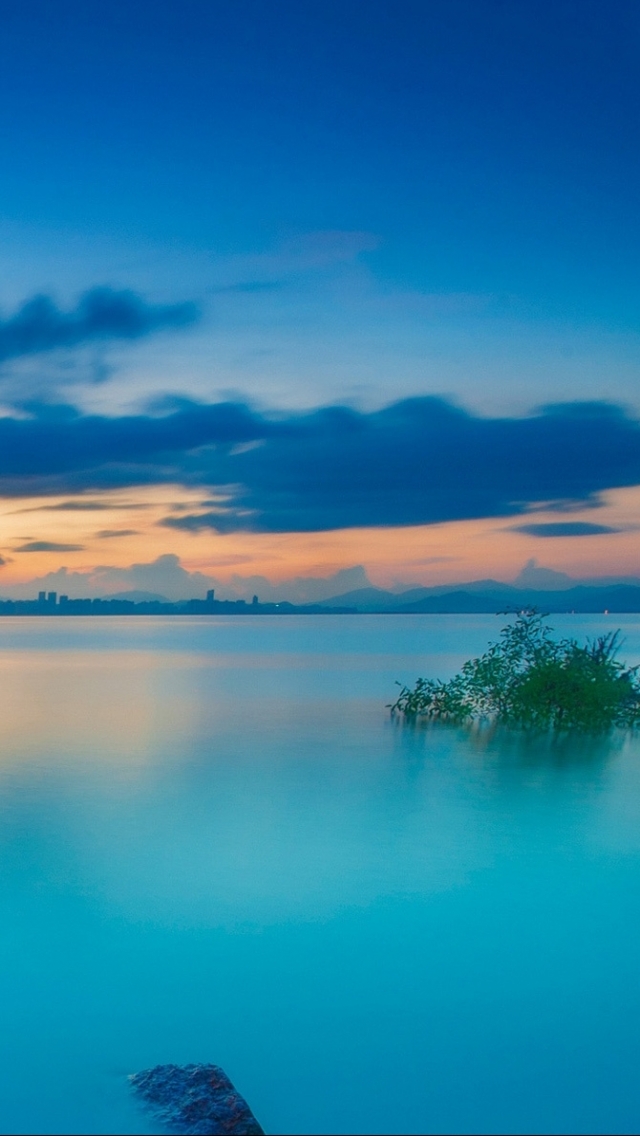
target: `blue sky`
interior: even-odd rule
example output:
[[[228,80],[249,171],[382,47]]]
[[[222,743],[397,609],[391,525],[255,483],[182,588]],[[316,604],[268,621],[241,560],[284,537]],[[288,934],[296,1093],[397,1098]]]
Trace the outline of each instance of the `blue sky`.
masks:
[[[147,527],[116,542],[120,559],[177,552],[205,569],[229,551],[230,528],[264,533],[377,527],[383,541],[397,524],[417,526],[479,518],[484,509],[455,476],[457,413],[473,418],[476,438],[490,438],[497,421],[514,454],[524,418],[543,438],[512,475],[487,441],[476,457],[487,494],[484,518],[514,517],[512,559],[554,546],[558,566],[575,570],[589,544],[594,567],[629,571],[629,547],[611,537],[633,529],[635,505],[610,513],[615,494],[640,484],[637,459],[639,266],[640,7],[634,2],[593,3],[589,0],[433,0],[389,2],[219,2],[27,3],[4,6],[0,56],[0,120],[5,161],[0,187],[0,397],[6,416],[19,419],[20,461],[5,456],[0,487],[6,497],[175,486],[175,515],[212,516],[209,498],[230,507],[236,520],[208,528],[193,521],[171,528],[169,504]],[[374,437],[375,413],[417,397],[425,437],[405,439],[407,413],[384,411],[392,452],[429,448],[430,458],[390,477],[384,504],[377,475],[378,450],[344,449],[325,417],[312,460],[274,496],[273,470],[283,471],[283,451],[262,435],[228,442],[255,448],[214,463],[195,454],[193,441],[146,462],[139,450],[160,416],[210,421],[220,403],[298,427],[324,407],[341,406]],[[106,416],[117,457],[104,461],[62,461],[68,434],[93,439]],[[603,451],[576,457],[576,434],[587,419],[595,438],[624,433],[624,462]],[[1,531],[10,574],[24,572],[18,549],[48,541],[39,533],[16,533],[6,523]],[[74,544],[86,567],[102,555],[96,535],[61,532],[58,544]],[[586,511],[557,529],[541,507],[567,508]],[[539,408],[549,404],[590,403],[589,412],[568,407],[546,418]],[[49,466],[41,445],[45,419],[57,457]],[[290,544],[291,569],[325,563],[302,558]],[[336,545],[329,567],[346,564]],[[329,474],[336,445],[341,454],[333,479]],[[37,568],[59,566],[53,551]],[[243,488],[228,496],[239,469]]]

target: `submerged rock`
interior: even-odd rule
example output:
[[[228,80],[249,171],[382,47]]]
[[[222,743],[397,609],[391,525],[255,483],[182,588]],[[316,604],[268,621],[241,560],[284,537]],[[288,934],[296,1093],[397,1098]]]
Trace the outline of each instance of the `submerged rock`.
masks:
[[[131,1087],[142,1098],[160,1124],[171,1132],[184,1136],[204,1136],[224,1134],[231,1136],[264,1136],[263,1130],[246,1103],[221,1068],[211,1064],[192,1064],[181,1066],[166,1063],[130,1076]]]

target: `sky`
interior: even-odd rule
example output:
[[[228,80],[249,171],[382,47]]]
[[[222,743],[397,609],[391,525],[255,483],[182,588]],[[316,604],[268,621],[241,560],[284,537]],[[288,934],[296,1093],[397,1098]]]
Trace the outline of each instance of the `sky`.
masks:
[[[29,595],[42,583],[79,596],[142,588],[181,598],[214,582],[224,595],[271,594],[288,581],[334,577],[394,587],[484,578],[514,579],[529,559],[577,577],[640,575],[637,534],[640,517],[639,252],[640,6],[631,0],[304,0],[111,1],[107,4],[0,0],[0,127],[4,157],[0,198],[0,595]]]

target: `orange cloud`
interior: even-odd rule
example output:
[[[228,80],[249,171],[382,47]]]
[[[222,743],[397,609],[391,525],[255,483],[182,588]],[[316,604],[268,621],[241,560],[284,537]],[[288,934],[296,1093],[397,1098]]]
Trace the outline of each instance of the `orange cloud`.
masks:
[[[325,576],[355,564],[363,564],[373,582],[385,587],[401,582],[433,585],[477,578],[512,579],[530,556],[573,576],[640,574],[637,531],[640,524],[640,488],[617,490],[605,495],[601,508],[570,512],[571,522],[606,526],[620,531],[544,538],[520,530],[524,527],[557,523],[565,516],[546,508],[526,513],[526,526],[494,519],[454,522],[425,526],[364,528],[312,533],[216,533],[209,530],[193,533],[166,529],[159,522],[172,510],[175,514],[200,507],[201,493],[179,487],[155,486],[128,492],[109,492],[85,498],[35,498],[24,501],[17,510],[15,499],[0,501],[0,552],[5,559],[0,586],[18,584],[67,566],[70,571],[89,573],[102,564],[124,568],[136,562],[147,562],[169,553],[178,555],[185,568],[228,581],[235,573],[242,576],[261,575],[276,583],[294,576]],[[32,551],[19,551],[30,544]]]

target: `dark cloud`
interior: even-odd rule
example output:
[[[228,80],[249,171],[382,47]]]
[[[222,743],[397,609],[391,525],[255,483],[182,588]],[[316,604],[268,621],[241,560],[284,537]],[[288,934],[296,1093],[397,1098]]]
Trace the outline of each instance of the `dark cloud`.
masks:
[[[133,509],[137,510],[150,508],[149,503],[136,501],[121,503],[115,503],[79,498],[53,504],[44,504],[13,511],[14,515],[46,511],[86,511],[90,512],[111,510],[123,510],[127,511]]]
[[[25,510],[22,512],[51,511],[102,511],[118,506],[111,506],[107,503],[89,500],[78,499],[66,501],[50,505],[42,505]]]
[[[521,532],[525,534],[543,538],[564,537],[580,537],[618,532],[622,530],[605,525],[583,522],[554,522],[552,523],[533,523],[514,527],[511,531]]]
[[[184,327],[197,319],[197,309],[190,303],[166,305],[150,304],[133,292],[102,287],[89,290],[81,296],[76,307],[69,311],[61,311],[49,296],[39,295],[29,300],[10,318],[0,321],[0,363],[11,359],[38,354],[57,348],[71,348],[91,341],[117,339],[138,339],[160,329]]]
[[[60,552],[79,551],[83,549],[83,545],[76,544],[41,541],[30,541],[14,550],[21,553],[44,552]]]
[[[314,531],[358,526],[411,525],[484,517],[517,516],[539,503],[568,502],[594,505],[598,494],[610,488],[640,484],[640,423],[607,403],[557,405],[523,418],[481,418],[437,398],[415,398],[366,414],[338,405],[303,414],[264,415],[241,403],[181,404],[171,412],[111,418],[92,416],[0,419],[0,492],[10,494],[90,492],[153,483],[176,483],[213,492],[218,504],[164,521],[170,527],[191,531],[210,528],[225,531],[244,528],[266,531]]]
[[[207,527],[223,531],[246,526],[269,531],[309,531],[373,525],[408,525],[523,513],[538,501],[568,501],[592,504],[603,489],[640,483],[640,425],[618,408],[603,404],[568,404],[545,409],[524,419],[482,419],[435,398],[409,399],[367,415],[338,406],[268,424],[262,446],[231,455],[224,463],[225,476],[210,479],[210,484],[233,484],[227,511],[217,507],[165,520],[168,526],[193,532]]]
[[[115,530],[105,529],[96,533],[97,538],[112,538],[123,537],[133,535],[137,535],[138,530],[126,529]]]

